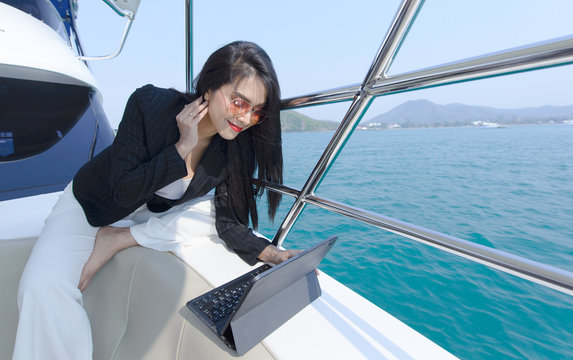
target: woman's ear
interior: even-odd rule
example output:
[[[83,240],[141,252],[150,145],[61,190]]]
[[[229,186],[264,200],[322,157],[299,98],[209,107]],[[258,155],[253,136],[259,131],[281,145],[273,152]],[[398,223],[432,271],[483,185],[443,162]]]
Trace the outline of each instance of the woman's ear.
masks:
[[[203,95],[203,99],[209,101],[210,99],[211,94],[211,90],[209,90]]]

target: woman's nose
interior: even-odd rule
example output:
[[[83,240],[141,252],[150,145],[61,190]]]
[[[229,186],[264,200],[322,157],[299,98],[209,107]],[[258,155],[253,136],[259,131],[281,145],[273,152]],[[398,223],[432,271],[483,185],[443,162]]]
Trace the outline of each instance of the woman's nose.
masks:
[[[249,111],[245,113],[240,115],[236,115],[236,118],[240,123],[243,127],[245,127],[249,125],[251,125],[251,119],[252,113],[253,112]]]

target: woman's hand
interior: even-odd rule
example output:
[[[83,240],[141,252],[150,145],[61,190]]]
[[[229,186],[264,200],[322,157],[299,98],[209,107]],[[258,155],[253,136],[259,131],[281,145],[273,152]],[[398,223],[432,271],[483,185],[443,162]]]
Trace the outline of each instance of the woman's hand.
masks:
[[[278,248],[273,245],[268,245],[259,255],[258,257],[261,261],[275,263],[273,264],[278,264],[302,252],[304,250],[283,250]]]
[[[177,124],[180,132],[180,137],[178,141],[175,145],[180,155],[184,160],[198,143],[198,124],[203,117],[208,113],[208,102],[201,97],[200,97],[189,104],[188,103],[176,117]]]

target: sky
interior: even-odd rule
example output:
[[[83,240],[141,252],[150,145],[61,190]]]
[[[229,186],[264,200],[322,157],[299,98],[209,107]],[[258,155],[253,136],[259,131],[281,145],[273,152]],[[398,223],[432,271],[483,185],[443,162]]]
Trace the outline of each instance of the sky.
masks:
[[[266,50],[272,59],[279,78],[283,99],[362,82],[400,4],[399,0],[314,1],[310,0],[271,1],[267,0],[194,0],[193,5],[193,73],[197,74],[207,57],[218,48],[234,40],[251,40]],[[569,0],[479,0],[426,0],[391,67],[389,76],[573,34],[573,2]],[[148,83],[185,90],[184,0],[142,0],[122,53],[115,59],[89,62],[103,96],[105,109],[112,126],[116,127],[120,120],[128,97],[135,89]],[[504,108],[535,107],[545,105],[573,105],[573,64],[561,67],[377,98],[364,117],[364,122],[409,100],[426,99],[438,104],[456,103]],[[107,55],[117,50],[126,20],[118,16],[101,0],[79,1],[78,26],[84,51],[88,56]],[[351,102],[342,103],[305,108],[298,111],[316,119],[341,121]]]

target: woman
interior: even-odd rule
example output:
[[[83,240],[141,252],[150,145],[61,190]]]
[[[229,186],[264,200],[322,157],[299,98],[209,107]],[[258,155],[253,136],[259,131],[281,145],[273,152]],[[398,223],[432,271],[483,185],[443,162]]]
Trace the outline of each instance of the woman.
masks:
[[[163,251],[177,249],[197,236],[210,235],[209,210],[214,202],[216,231],[219,237],[247,263],[253,264],[259,260],[279,263],[298,253],[294,250],[280,250],[257,236],[248,228],[249,218],[256,229],[258,220],[255,197],[264,191],[262,180],[282,183],[282,156],[279,114],[280,89],[270,58],[259,46],[248,42],[235,42],[221,48],[210,56],[196,80],[194,94],[184,94],[147,85],[137,90],[130,98],[113,144],[80,169],[53,209],[33,250],[21,280],[18,295],[20,318],[14,354],[14,359],[52,358],[89,359],[92,355],[91,331],[87,315],[82,305],[82,292],[95,274],[116,252],[131,246],[140,245]],[[280,200],[280,195],[268,192],[269,216],[273,217]],[[118,227],[117,221],[131,221],[132,227]],[[204,197],[212,188],[216,189],[214,198]],[[257,180],[252,180],[256,170]]]

